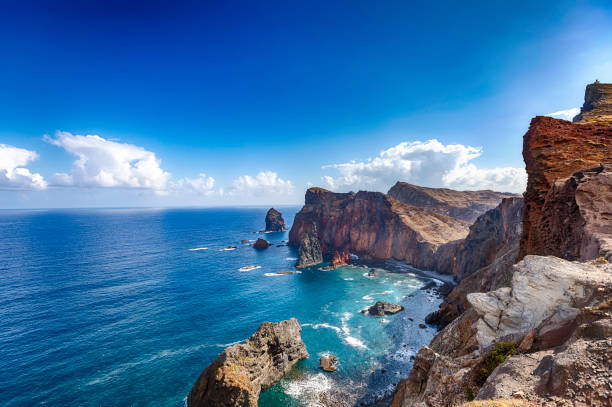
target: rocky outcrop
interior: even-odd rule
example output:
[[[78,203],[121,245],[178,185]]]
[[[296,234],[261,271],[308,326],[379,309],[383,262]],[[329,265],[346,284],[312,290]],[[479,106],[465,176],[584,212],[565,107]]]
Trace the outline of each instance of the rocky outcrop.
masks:
[[[496,207],[500,203],[503,198],[509,198],[518,196],[514,194],[496,192],[488,190],[472,191],[459,191],[443,188],[429,188],[410,184],[403,182],[397,182],[388,192],[388,196],[399,201],[409,205],[421,207],[455,218],[464,220],[470,223],[474,222],[478,217],[487,211]]]
[[[341,252],[335,251],[334,255],[330,264],[330,267],[334,268],[334,269],[348,265],[350,262],[350,253],[345,250]]]
[[[604,124],[602,125],[612,126],[612,84],[603,84],[596,81],[595,83],[587,85],[585,93],[585,100],[580,112],[573,120],[574,122],[581,123]]]
[[[337,370],[336,362],[337,363],[338,362],[338,358],[336,356],[332,355],[327,355],[329,356],[322,356],[320,359],[320,368],[325,371],[328,372],[333,372]]]
[[[468,223],[427,209],[405,204],[378,192],[335,193],[319,188],[311,188],[306,192],[305,205],[296,216],[289,235],[289,244],[297,246],[315,223],[320,227],[318,233],[323,254],[332,253],[337,250],[346,250],[367,259],[394,259],[403,261],[418,268],[429,269],[437,269],[437,259],[436,252],[440,246],[451,241],[463,239],[468,233]]]
[[[297,361],[309,357],[306,348],[301,339],[301,329],[297,319],[292,319],[276,323],[266,322],[262,323],[254,335],[241,344],[234,345],[224,350],[204,371],[195,383],[188,396],[186,404],[190,407],[232,407],[236,406],[249,407],[257,406],[258,398],[261,391],[267,389],[284,376]]]
[[[466,297],[480,317],[476,326],[478,342],[481,348],[487,347],[499,338],[518,333],[524,334],[538,327],[538,336],[541,340],[549,335],[563,335],[555,331],[568,325],[576,318],[580,309],[591,304],[595,298],[600,296],[602,292],[612,292],[612,265],[596,265],[584,263],[573,263],[552,256],[546,257],[529,255],[516,265],[510,287],[505,287],[486,293],[470,293]],[[562,338],[549,338],[553,340],[563,342]]]
[[[259,250],[268,248],[270,245],[270,243],[268,241],[264,239],[258,238],[253,245],[254,248]]]
[[[285,223],[281,213],[274,208],[270,208],[266,214],[265,223],[266,224],[265,231],[268,232],[277,232],[286,231]]]
[[[298,252],[299,252],[298,260],[295,267],[298,268],[304,268],[313,266],[323,262],[323,257],[316,223],[313,223],[310,229],[301,238]]]
[[[593,210],[588,204],[588,200],[604,193],[609,194],[609,183],[607,176],[598,176],[590,170],[591,175],[579,184],[580,179],[585,178],[578,172],[600,167],[602,163],[612,157],[612,128],[600,125],[581,124],[539,116],[531,120],[530,130],[524,135],[523,152],[528,179],[523,220],[523,230],[519,258],[529,254],[553,255],[573,260],[590,260],[597,250],[592,244],[598,239],[591,235],[593,230],[612,227],[609,220],[610,202]],[[590,245],[585,252],[582,247],[567,251],[569,240],[568,231],[576,230],[589,236]],[[601,213],[609,217],[602,221]],[[562,216],[569,216],[568,221],[564,221]],[[562,208],[566,204],[572,208]],[[609,171],[604,167],[603,172]]]
[[[404,307],[399,304],[380,301],[377,301],[375,304],[367,308],[367,312],[371,315],[376,316],[381,316],[395,314],[404,310]]]

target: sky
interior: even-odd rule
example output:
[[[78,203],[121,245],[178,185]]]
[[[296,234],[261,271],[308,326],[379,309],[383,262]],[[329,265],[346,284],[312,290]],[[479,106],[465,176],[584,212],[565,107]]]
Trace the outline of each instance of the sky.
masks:
[[[151,207],[247,205],[301,205],[306,187],[318,186],[337,191],[375,190],[385,192],[398,180],[426,186],[471,190],[486,189],[522,193],[527,182],[522,159],[522,138],[532,117],[546,114],[569,120],[583,103],[585,85],[594,81],[612,82],[612,4],[608,1],[447,1],[425,2],[391,1],[275,1],[257,2],[105,1],[3,2],[0,22],[0,208]]]

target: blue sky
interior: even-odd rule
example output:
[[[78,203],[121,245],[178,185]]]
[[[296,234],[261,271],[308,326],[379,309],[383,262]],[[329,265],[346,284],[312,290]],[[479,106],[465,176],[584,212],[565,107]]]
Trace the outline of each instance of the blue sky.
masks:
[[[612,82],[612,5],[607,1],[357,2],[168,2],[24,2],[5,3],[0,18],[0,74],[0,207],[177,206],[300,204],[306,187],[312,184],[340,191],[365,189],[386,191],[395,180],[462,189],[490,188],[521,192],[525,179],[521,154],[522,138],[532,116],[580,107],[587,82]]]

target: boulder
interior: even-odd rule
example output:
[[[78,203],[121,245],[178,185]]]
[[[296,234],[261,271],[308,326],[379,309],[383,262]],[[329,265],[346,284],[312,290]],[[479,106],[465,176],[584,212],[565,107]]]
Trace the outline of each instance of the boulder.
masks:
[[[319,239],[316,224],[313,224],[311,228],[302,238],[300,244],[298,254],[299,252],[298,260],[295,267],[298,268],[304,268],[313,266],[324,262]]]
[[[261,324],[256,332],[242,344],[237,344],[227,348],[204,371],[195,383],[188,396],[187,401],[187,407],[256,407],[260,392],[268,388],[283,377],[297,361],[309,357],[306,348],[301,338],[301,328],[296,318],[277,323],[265,322]]]
[[[254,244],[253,243],[253,248],[257,249],[259,250],[268,248],[270,245],[270,244],[267,240],[259,238],[258,238]]]
[[[337,357],[333,355],[328,355],[330,356],[322,356],[320,359],[320,368],[325,371],[328,372],[333,372],[337,370],[336,363],[338,362],[338,358]]]
[[[274,208],[270,208],[266,214],[265,223],[266,224],[265,231],[268,232],[277,232],[286,231],[285,223],[281,213]]]
[[[367,311],[370,315],[378,316],[382,316],[390,314],[395,314],[405,309],[404,307],[398,304],[380,301],[377,301],[374,305],[368,308]]]

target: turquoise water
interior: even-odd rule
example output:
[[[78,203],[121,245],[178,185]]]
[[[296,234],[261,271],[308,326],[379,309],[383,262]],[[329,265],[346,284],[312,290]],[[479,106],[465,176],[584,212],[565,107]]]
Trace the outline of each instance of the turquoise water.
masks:
[[[224,348],[251,335],[261,322],[298,318],[310,357],[297,365],[288,376],[260,396],[260,406],[316,405],[322,393],[337,393],[354,402],[371,401],[391,391],[393,384],[408,373],[416,350],[431,339],[435,329],[418,327],[427,313],[437,308],[440,300],[429,290],[420,289],[431,280],[412,273],[395,273],[391,264],[379,264],[379,277],[369,278],[361,265],[323,272],[315,268],[289,275],[274,274],[293,270],[297,250],[284,245],[288,233],[265,234],[274,245],[261,252],[239,241],[259,237],[252,232],[262,229],[266,208],[237,209],[159,210],[150,209],[128,210],[2,211],[0,220],[0,406],[61,405],[102,406],[183,406],[187,394],[200,373]],[[401,302],[407,309],[397,315],[375,318],[358,312],[378,300]],[[324,373],[318,369],[318,357],[331,352],[340,358],[338,372]],[[281,208],[288,225],[298,208]],[[245,266],[260,266],[250,271],[238,271]],[[222,250],[230,245],[238,246],[235,250]]]

